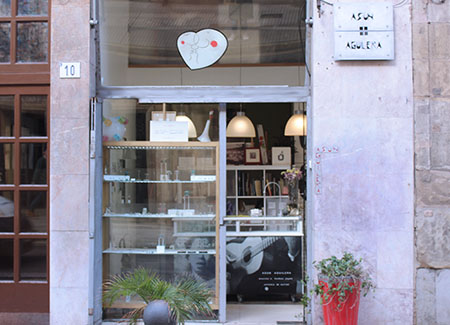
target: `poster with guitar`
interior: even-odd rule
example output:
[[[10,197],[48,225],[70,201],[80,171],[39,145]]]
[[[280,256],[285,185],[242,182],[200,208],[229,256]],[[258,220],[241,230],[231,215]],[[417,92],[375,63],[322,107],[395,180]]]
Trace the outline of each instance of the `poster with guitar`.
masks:
[[[232,237],[227,239],[226,253],[227,265],[227,293],[231,295],[236,295],[250,300],[254,297],[265,295],[279,296],[281,300],[300,294],[301,286],[301,242],[299,237],[271,237]]]

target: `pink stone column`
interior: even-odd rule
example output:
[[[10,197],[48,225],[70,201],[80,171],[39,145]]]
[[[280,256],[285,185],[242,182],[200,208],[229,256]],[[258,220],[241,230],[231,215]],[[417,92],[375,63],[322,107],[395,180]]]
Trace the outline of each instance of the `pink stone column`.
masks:
[[[50,223],[50,324],[88,324],[89,243],[88,229],[89,139],[89,99],[95,83],[90,77],[90,0],[53,0],[51,11],[51,95],[50,120]],[[59,62],[81,62],[81,79],[59,79]]]

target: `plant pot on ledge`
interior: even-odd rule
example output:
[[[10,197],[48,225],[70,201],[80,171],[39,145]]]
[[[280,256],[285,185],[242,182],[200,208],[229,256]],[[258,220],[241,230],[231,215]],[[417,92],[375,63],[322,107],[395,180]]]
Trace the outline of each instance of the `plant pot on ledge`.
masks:
[[[358,325],[358,315],[360,298],[361,292],[365,297],[371,288],[375,288],[369,275],[361,266],[362,259],[355,259],[351,253],[345,252],[342,258],[338,258],[335,256],[318,261],[313,262],[314,267],[318,270],[318,283],[313,285],[310,294],[315,294],[319,296],[323,312],[325,325]],[[309,303],[310,297],[303,297],[302,302],[305,306]]]
[[[130,324],[135,324],[139,318],[143,317],[145,325],[174,325],[178,323],[184,324],[185,320],[190,320],[199,315],[212,315],[212,310],[209,304],[213,296],[211,291],[205,284],[189,278],[172,283],[160,279],[157,275],[150,273],[145,268],[139,268],[131,272],[115,275],[110,280],[105,282],[104,287],[103,300],[110,305],[121,297],[139,296],[147,305],[134,309],[124,316],[128,320]]]
[[[318,285],[322,287],[323,293],[321,297],[323,313],[325,324],[329,325],[333,324],[340,325],[357,325],[358,321],[358,316],[361,287],[361,281],[350,278],[346,278],[334,279],[338,281],[330,281],[330,279],[326,277],[319,277]],[[338,289],[339,286],[347,286],[351,289],[346,292],[341,301]]]

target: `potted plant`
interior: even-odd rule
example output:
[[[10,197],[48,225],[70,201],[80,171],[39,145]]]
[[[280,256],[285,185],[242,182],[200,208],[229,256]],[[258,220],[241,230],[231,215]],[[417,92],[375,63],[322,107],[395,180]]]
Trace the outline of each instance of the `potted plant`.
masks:
[[[105,302],[111,306],[112,303],[121,297],[139,296],[145,303],[145,305],[134,309],[122,317],[129,319],[129,324],[135,324],[139,318],[143,317],[145,325],[156,325],[182,323],[199,315],[212,315],[212,310],[209,304],[213,296],[211,290],[204,284],[193,279],[187,278],[172,283],[167,281],[161,280],[157,275],[150,273],[144,268],[137,268],[132,272],[116,275],[104,284],[104,290],[103,297]]]
[[[371,278],[361,265],[362,259],[356,259],[350,252],[345,252],[341,259],[334,256],[312,263],[318,272],[318,283],[313,285],[310,293],[319,295],[323,310],[325,325],[356,325],[358,321],[358,313],[360,297],[361,292],[365,297],[370,289],[374,288]],[[310,298],[304,297],[302,301],[304,305],[308,304]]]
[[[298,206],[299,182],[303,177],[304,175],[300,168],[294,167],[288,170],[281,172],[281,176],[283,177],[286,182],[288,187],[289,203],[287,209],[286,214],[293,215],[299,215]]]

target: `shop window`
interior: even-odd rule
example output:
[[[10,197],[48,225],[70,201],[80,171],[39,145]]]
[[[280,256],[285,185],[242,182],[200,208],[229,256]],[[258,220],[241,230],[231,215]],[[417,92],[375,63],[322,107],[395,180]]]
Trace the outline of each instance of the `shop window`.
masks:
[[[140,85],[216,84],[225,85],[264,84],[302,85],[303,79],[298,75],[305,62],[305,0],[264,0],[208,1],[200,0],[180,1],[176,0],[156,1],[129,0],[125,1],[103,1],[101,3],[101,53],[103,82],[107,85],[129,84]],[[177,49],[177,39],[183,32],[196,31],[207,28],[216,29],[223,33],[228,41],[228,49],[213,68],[224,68],[211,73],[195,71],[195,75],[190,75]],[[239,68],[254,68],[245,71],[245,78],[239,72]]]

